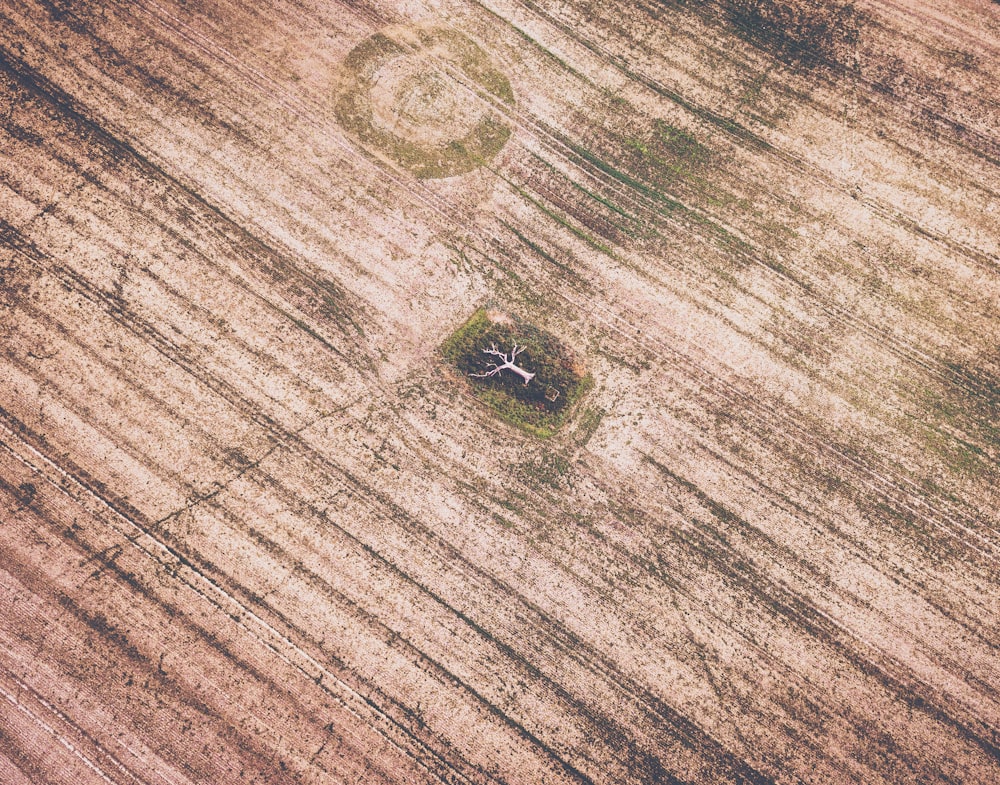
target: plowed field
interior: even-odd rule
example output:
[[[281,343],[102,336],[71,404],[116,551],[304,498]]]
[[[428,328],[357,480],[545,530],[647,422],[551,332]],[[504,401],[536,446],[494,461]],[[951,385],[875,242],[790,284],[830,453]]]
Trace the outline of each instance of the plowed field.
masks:
[[[457,785],[814,783],[995,785],[1000,775],[1000,5],[986,0],[606,0],[363,0],[91,0],[7,0],[0,16],[0,783]],[[483,312],[512,334],[545,335],[581,386],[549,431],[519,429],[517,420],[441,350],[451,336]],[[523,405],[559,400],[551,383]]]

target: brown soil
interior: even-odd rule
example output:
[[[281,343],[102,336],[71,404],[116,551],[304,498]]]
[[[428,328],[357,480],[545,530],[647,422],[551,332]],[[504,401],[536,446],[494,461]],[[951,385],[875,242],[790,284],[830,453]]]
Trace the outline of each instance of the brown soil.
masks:
[[[1000,168],[1000,5],[983,1],[889,2],[790,0],[333,3],[152,0],[21,0],[0,11],[0,783],[215,783],[615,783],[993,784],[1000,781]],[[478,307],[520,318],[569,346],[595,383],[556,434],[544,441],[495,418],[437,351]],[[391,38],[397,48],[362,78],[358,49]],[[367,106],[362,121],[344,120],[344,87]]]

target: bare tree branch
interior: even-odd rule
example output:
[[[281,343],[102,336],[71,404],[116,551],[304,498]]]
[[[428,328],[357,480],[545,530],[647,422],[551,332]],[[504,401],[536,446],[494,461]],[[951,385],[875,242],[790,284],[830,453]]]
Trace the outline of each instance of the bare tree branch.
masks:
[[[536,373],[526,371],[514,363],[517,356],[525,350],[526,346],[518,346],[515,342],[509,355],[499,350],[494,342],[490,347],[482,350],[483,353],[499,357],[504,361],[502,365],[492,361],[485,371],[481,373],[469,373],[472,378],[487,378],[497,375],[504,370],[510,370],[520,376],[526,386],[534,377]]]

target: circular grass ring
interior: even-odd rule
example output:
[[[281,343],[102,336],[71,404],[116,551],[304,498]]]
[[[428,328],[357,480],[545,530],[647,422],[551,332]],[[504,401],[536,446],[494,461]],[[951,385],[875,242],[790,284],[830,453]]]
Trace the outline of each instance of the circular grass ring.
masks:
[[[502,148],[512,133],[499,112],[491,106],[494,98],[511,105],[515,102],[509,80],[493,66],[485,52],[468,37],[451,29],[390,27],[366,39],[351,51],[344,61],[334,106],[338,121],[364,144],[377,149],[419,178],[441,178],[466,173],[491,160]],[[479,99],[448,72],[454,69],[480,94]]]

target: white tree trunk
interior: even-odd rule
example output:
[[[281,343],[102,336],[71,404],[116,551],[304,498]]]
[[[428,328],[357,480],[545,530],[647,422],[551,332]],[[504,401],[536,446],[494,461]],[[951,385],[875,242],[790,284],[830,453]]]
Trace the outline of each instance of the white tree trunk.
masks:
[[[508,363],[500,368],[507,368],[517,374],[523,379],[525,384],[528,384],[535,375],[532,371],[531,374],[513,363]]]
[[[482,349],[483,353],[499,357],[504,360],[503,364],[491,363],[492,367],[488,368],[486,372],[469,375],[476,378],[485,378],[497,375],[504,370],[509,370],[515,373],[523,379],[526,386],[536,375],[534,372],[529,372],[515,364],[514,360],[526,347],[522,346],[520,347],[515,343],[512,351],[509,356],[498,350],[495,343],[488,349]]]

